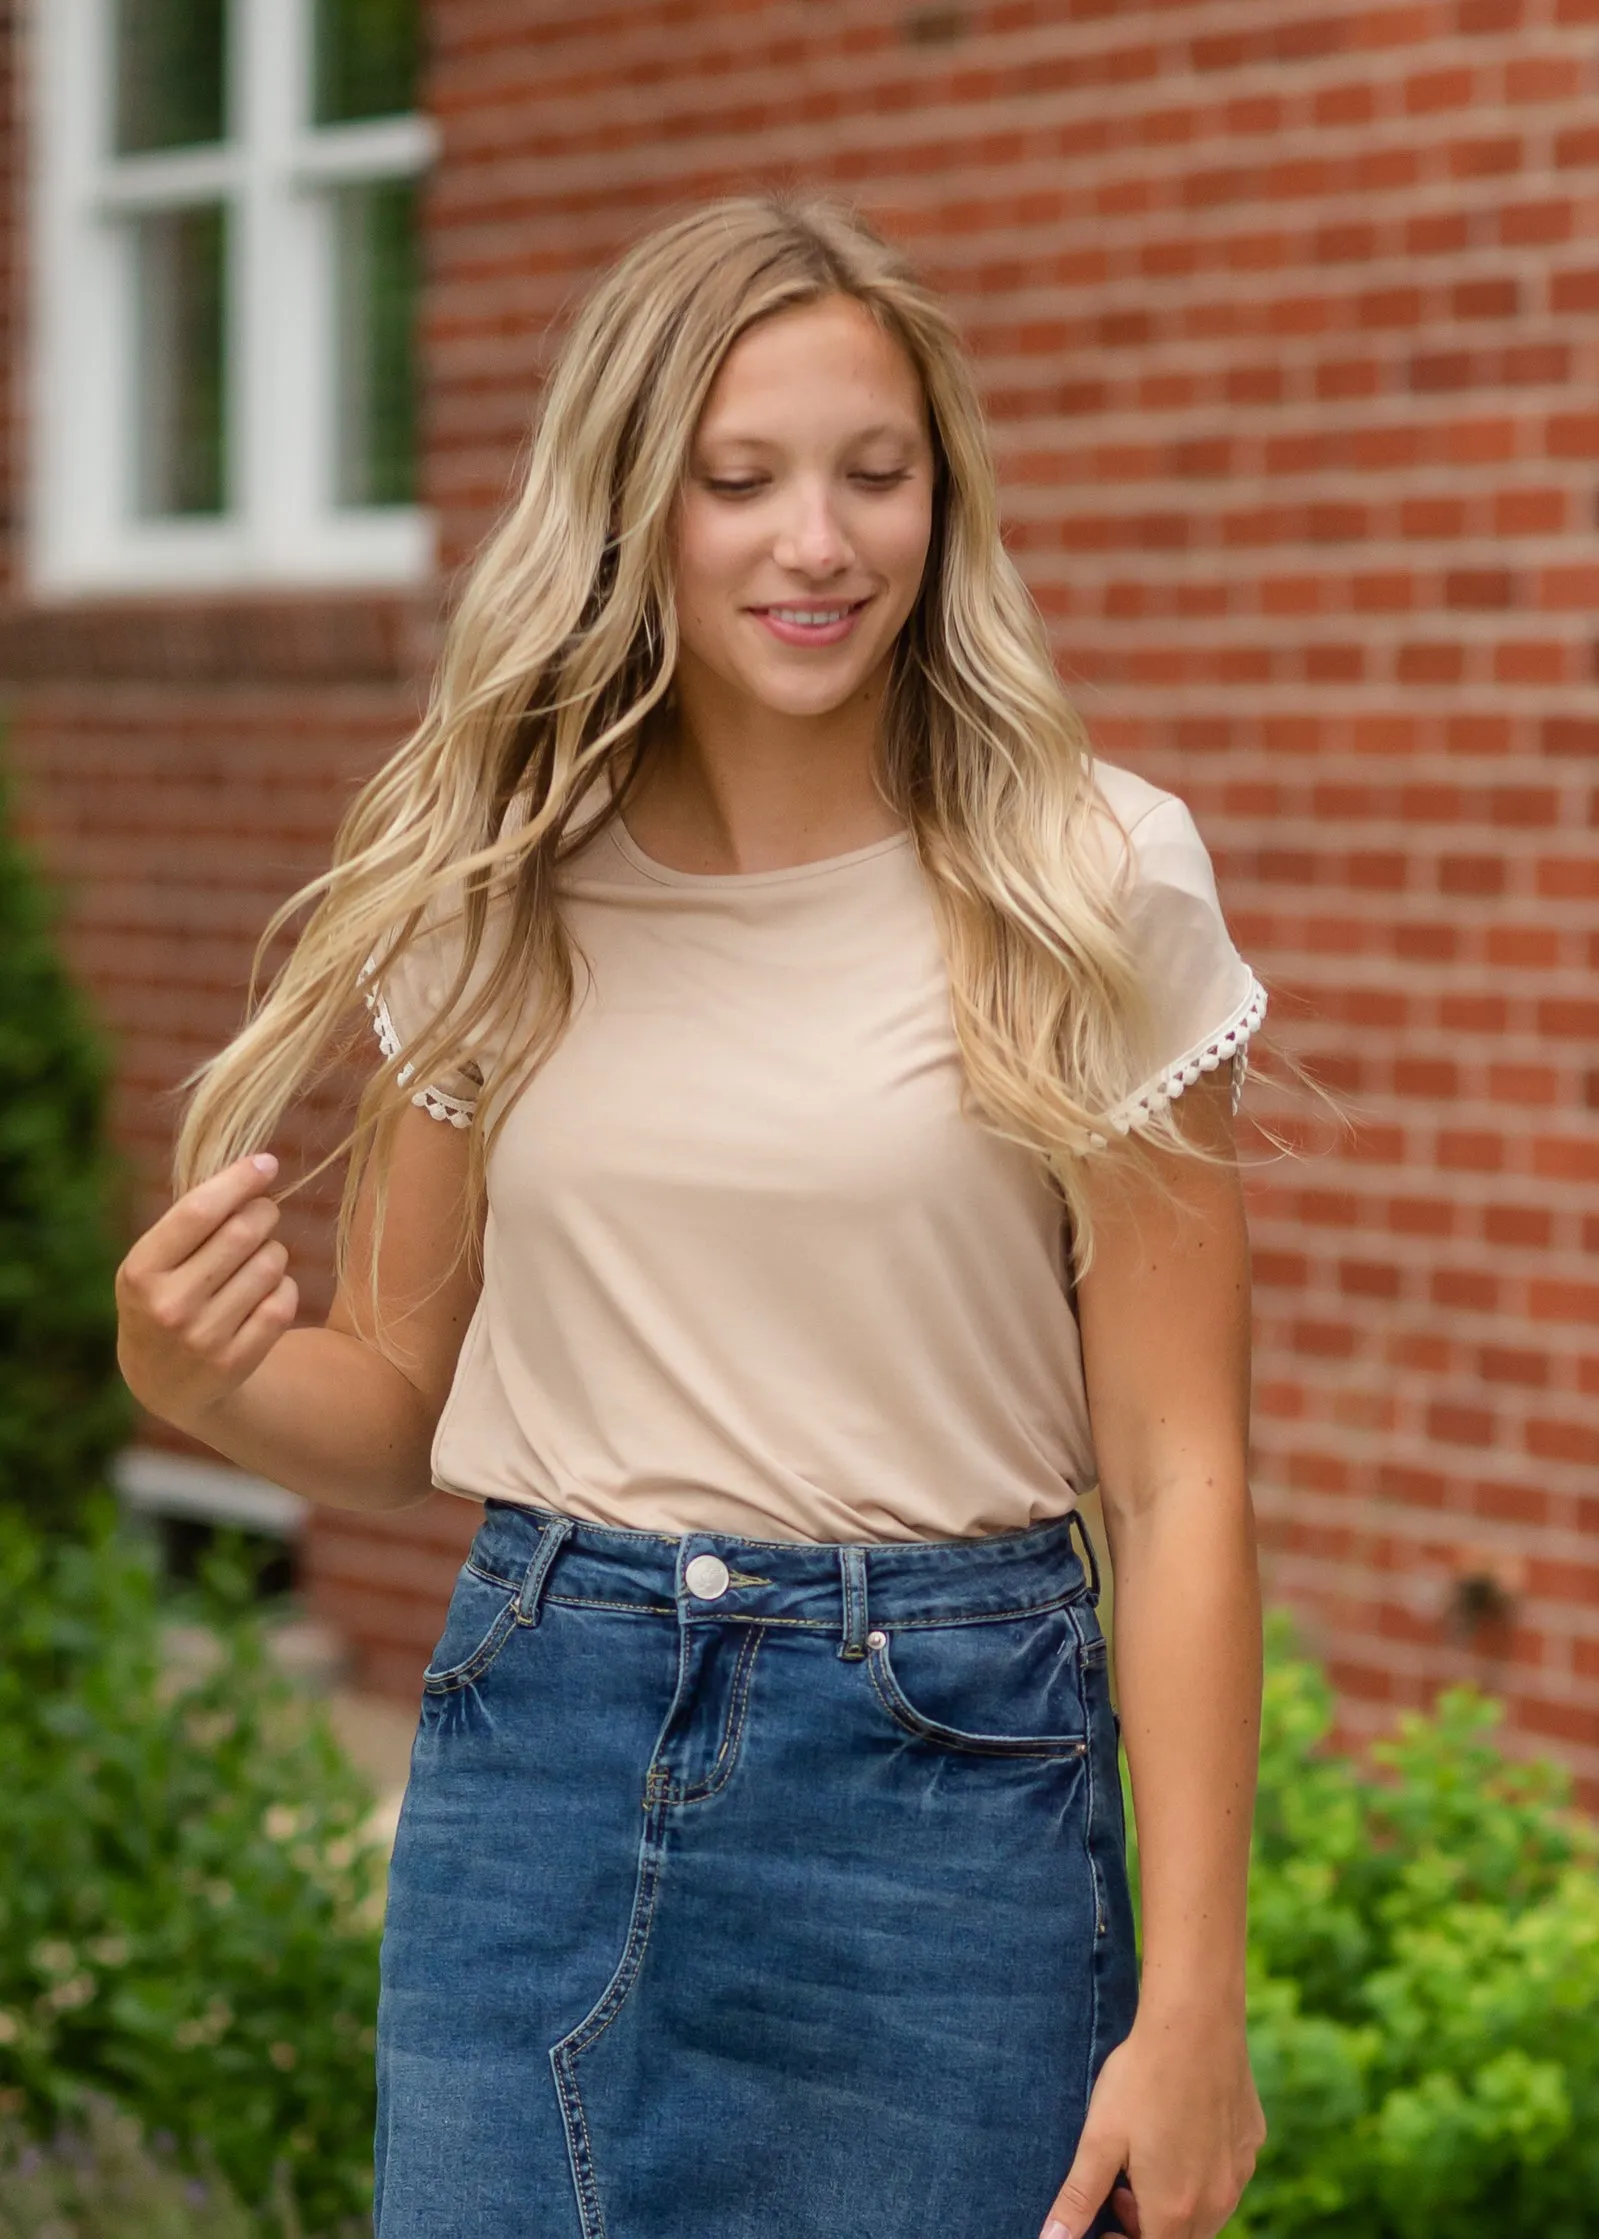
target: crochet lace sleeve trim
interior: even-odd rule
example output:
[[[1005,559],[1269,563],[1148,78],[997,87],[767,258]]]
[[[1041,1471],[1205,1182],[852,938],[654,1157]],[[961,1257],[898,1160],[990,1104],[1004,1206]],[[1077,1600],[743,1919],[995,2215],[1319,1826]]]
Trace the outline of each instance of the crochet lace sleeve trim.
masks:
[[[458,1098],[432,1086],[424,1086],[412,1093],[411,1102],[423,1108],[433,1117],[458,1128],[469,1128],[476,1101]],[[363,996],[384,1057],[399,1057],[402,1045],[386,1000],[380,989],[366,989]],[[398,1071],[397,1078],[402,1086],[414,1077],[415,1067],[407,1061]],[[370,958],[362,976],[372,970]]]
[[[1264,987],[1251,972],[1248,992],[1235,1010],[1207,1040],[1191,1048],[1162,1075],[1111,1115],[1118,1135],[1123,1136],[1166,1107],[1204,1073],[1231,1066],[1230,1098],[1232,1114],[1239,1113],[1247,1072],[1249,1040],[1265,1018],[1268,1000]],[[1095,1149],[1106,1148],[1108,1138],[1095,1132],[1090,1139]]]

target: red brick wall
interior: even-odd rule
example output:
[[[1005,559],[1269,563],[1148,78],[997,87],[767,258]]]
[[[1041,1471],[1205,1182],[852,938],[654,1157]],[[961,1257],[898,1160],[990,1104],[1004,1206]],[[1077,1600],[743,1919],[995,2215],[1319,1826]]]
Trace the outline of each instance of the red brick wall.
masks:
[[[180,1078],[227,1040],[241,1020],[254,944],[274,907],[326,864],[333,832],[349,796],[416,716],[416,683],[430,642],[424,615],[407,601],[349,596],[176,606],[168,601],[0,616],[0,670],[11,682],[7,758],[15,770],[26,833],[66,885],[68,953],[113,1040],[118,1060],[112,1125],[137,1179],[135,1226],[146,1226],[170,1201],[169,1160]],[[413,1689],[471,1524],[467,1504],[444,1498],[382,1525],[319,1516],[308,1549],[310,1590],[325,1613],[351,1630],[368,1683],[402,1695]],[[307,1322],[324,1318],[331,1296],[330,1234],[338,1181],[331,1172],[284,1202],[283,1227]],[[305,1172],[334,1142],[343,1111],[335,1083],[327,1083],[290,1114],[276,1139],[289,1178]],[[143,1441],[185,1451],[187,1443],[163,1424],[148,1424]]]
[[[1599,1105],[1593,681],[1599,421],[1599,6],[1592,0],[1266,10],[1242,4],[650,5],[601,10],[450,0],[436,7],[435,99],[446,142],[434,222],[435,488],[454,552],[465,551],[496,505],[539,373],[545,325],[598,262],[663,203],[757,180],[811,179],[861,199],[950,293],[983,360],[1012,536],[1100,750],[1185,793],[1215,851],[1236,935],[1275,992],[1273,1027],[1347,1099],[1355,1125],[1343,1148],[1251,1175],[1259,1311],[1255,1474],[1274,1593],[1297,1603],[1336,1669],[1355,1731],[1465,1675],[1506,1693],[1520,1742],[1555,1745],[1599,1789]],[[1459,1637],[1450,1619],[1458,1574],[1487,1569],[1512,1590],[1508,1615]]]
[[[1517,1747],[1555,1746],[1599,1798],[1599,1212],[1594,513],[1599,474],[1599,0],[1264,8],[1237,0],[890,6],[879,0],[693,0],[600,8],[531,0],[433,0],[431,98],[445,142],[429,219],[430,480],[452,566],[468,553],[503,497],[543,361],[545,329],[579,285],[640,224],[672,202],[759,180],[814,181],[859,198],[948,290],[982,357],[1013,539],[1099,749],[1185,794],[1214,849],[1235,933],[1273,992],[1277,1036],[1346,1098],[1355,1126],[1341,1147],[1251,1173],[1258,1309],[1255,1476],[1273,1592],[1298,1606],[1339,1677],[1352,1733],[1464,1675],[1507,1695]],[[94,869],[86,920],[115,924],[77,820],[148,817],[138,751],[212,789],[212,838],[238,830],[234,777],[295,806],[292,851],[309,866],[329,816],[325,761],[348,777],[401,722],[401,660],[388,683],[120,690],[29,687],[22,733],[53,846]],[[426,1546],[456,1515],[360,1537],[333,1519],[315,1537],[324,1592],[361,1617],[390,1676],[426,1642],[449,1557]],[[110,978],[129,1039],[130,1127],[174,1052],[139,1007],[171,998]],[[212,895],[170,854],[138,890],[193,933],[211,925]],[[1454,1626],[1457,1577],[1493,1572],[1512,1596],[1502,1620]],[[186,1014],[194,1050],[227,1028],[216,995]],[[234,985],[247,930],[229,919],[221,981]],[[120,807],[99,785],[113,763],[125,774]]]

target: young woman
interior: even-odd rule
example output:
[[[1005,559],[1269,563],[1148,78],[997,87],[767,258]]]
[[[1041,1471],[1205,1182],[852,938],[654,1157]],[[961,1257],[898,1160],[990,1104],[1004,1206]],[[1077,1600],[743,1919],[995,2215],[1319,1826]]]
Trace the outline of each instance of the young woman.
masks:
[[[385,1510],[442,1488],[486,1504],[429,1670],[390,1882],[379,2027],[379,2239],[1056,2239],[1211,2239],[1235,2208],[1264,2132],[1244,2035],[1244,1895],[1257,1737],[1260,1629],[1247,1465],[1249,1265],[1231,1123],[1264,993],[1226,934],[1207,854],[1182,801],[1091,755],[1003,541],[975,380],[946,314],[862,221],[834,204],[748,197],[696,209],[636,245],[578,310],[552,372],[522,491],[458,599],[425,721],[352,807],[314,901],[293,955],[240,1036],[199,1074],[174,1163],[178,1197],[119,1270],[123,1370],[144,1403],[246,1468],[331,1505]],[[383,1049],[356,1118],[327,1324],[298,1327],[262,1142],[362,998]],[[1140,1837],[1143,1967],[1139,1984],[1098,1573],[1075,1501],[1098,1482],[1115,1570],[1118,1699]]]

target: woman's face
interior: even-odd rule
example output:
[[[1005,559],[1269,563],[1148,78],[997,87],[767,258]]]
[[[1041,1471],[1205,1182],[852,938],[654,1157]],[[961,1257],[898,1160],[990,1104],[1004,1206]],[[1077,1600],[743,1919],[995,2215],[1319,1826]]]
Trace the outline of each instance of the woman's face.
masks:
[[[904,349],[853,298],[833,296],[765,319],[736,341],[719,370],[699,419],[674,519],[673,554],[681,648],[679,679],[795,718],[830,714],[873,678],[885,678],[895,640],[916,604],[931,534],[934,458],[920,379]]]

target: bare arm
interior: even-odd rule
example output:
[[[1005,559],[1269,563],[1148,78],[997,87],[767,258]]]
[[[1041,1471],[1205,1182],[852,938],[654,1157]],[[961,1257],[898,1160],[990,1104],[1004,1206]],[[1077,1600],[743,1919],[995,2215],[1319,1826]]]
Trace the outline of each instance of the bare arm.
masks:
[[[1253,1514],[1247,1478],[1250,1294],[1247,1239],[1238,1173],[1190,1164],[1178,1171],[1191,1219],[1142,1205],[1135,1218],[1111,1215],[1102,1228],[1103,1256],[1083,1287],[1084,1348],[1105,1518],[1116,1582],[1115,1655],[1119,1706],[1138,1822],[1144,1947],[1141,1998],[1146,2010],[1200,2005],[1216,2016],[1242,2014],[1245,1934],[1244,1898],[1259,1737],[1261,1615]],[[1212,1147],[1225,1148],[1231,1136],[1223,1085],[1184,1096],[1184,1120]]]
[[[1259,1738],[1262,1617],[1248,1470],[1250,1299],[1247,1232],[1237,1166],[1212,1167],[1160,1152],[1179,1189],[1180,1209],[1165,1208],[1151,1189],[1106,1190],[1096,1204],[1097,1256],[1081,1288],[1084,1360],[1116,1586],[1114,1644],[1119,1704],[1138,1829],[1143,1931],[1141,1998],[1132,2037],[1107,2060],[1081,2148],[1057,2212],[1076,2239],[1124,2166],[1131,2178],[1141,2239],[1210,2239],[1232,2212],[1265,2134],[1244,2042],[1246,1887]],[[1233,1146],[1227,1079],[1218,1074],[1190,1088],[1176,1109],[1186,1129],[1224,1154]]]
[[[372,1343],[364,1290],[371,1257],[372,1176],[365,1176],[356,1209],[349,1278],[322,1327],[293,1327],[298,1299],[267,1176],[243,1160],[188,1192],[139,1239],[118,1269],[119,1360],[125,1379],[141,1403],[238,1465],[323,1505],[366,1510],[409,1506],[430,1491],[429,1451],[478,1291],[464,1261],[445,1279],[466,1179],[466,1146],[462,1134],[411,1106],[396,1127],[379,1275],[385,1320],[403,1367],[384,1359]]]

